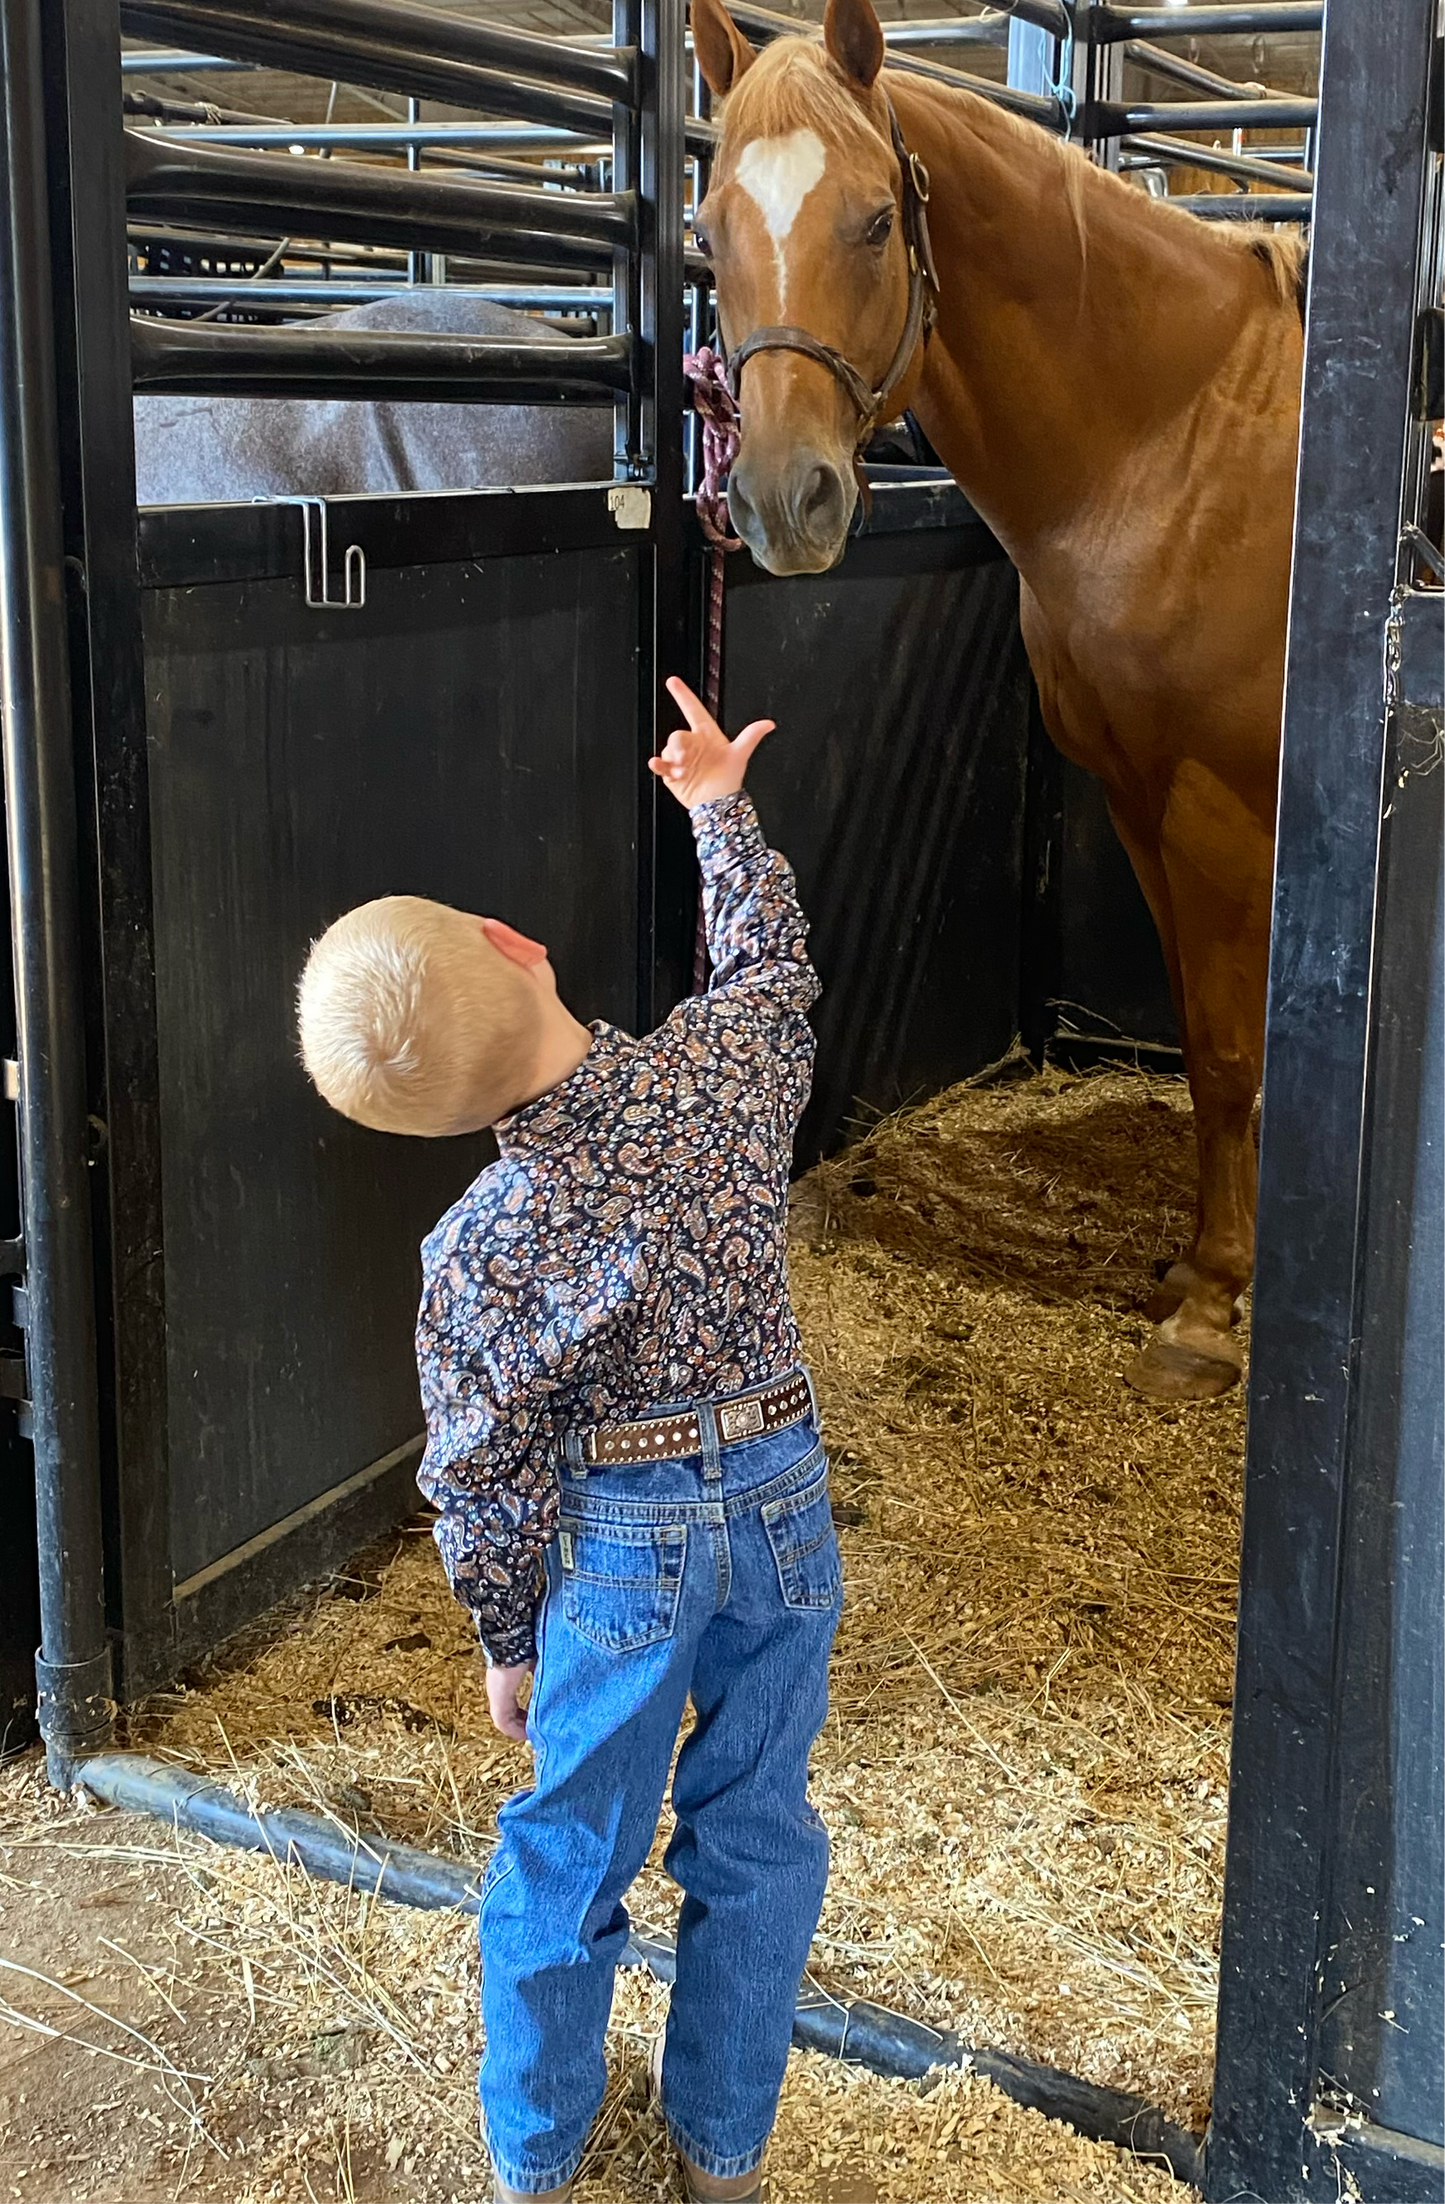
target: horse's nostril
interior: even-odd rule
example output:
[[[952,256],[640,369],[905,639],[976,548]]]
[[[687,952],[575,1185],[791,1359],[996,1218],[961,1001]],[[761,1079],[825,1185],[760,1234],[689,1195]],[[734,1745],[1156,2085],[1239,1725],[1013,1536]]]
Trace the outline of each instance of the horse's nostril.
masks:
[[[804,535],[821,539],[835,533],[840,516],[841,498],[837,473],[832,467],[819,463],[807,470],[800,480],[794,499],[794,511],[798,527]]]
[[[742,472],[735,465],[727,482],[728,515],[735,531],[742,532],[754,519],[753,507]]]

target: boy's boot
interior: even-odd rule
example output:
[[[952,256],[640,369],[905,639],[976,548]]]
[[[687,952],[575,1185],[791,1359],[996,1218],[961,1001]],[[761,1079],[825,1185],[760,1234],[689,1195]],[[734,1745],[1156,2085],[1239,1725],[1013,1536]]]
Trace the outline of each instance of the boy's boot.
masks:
[[[763,2196],[761,2168],[739,2177],[721,2178],[710,2174],[697,2167],[680,2150],[679,2154],[688,2204],[760,2204]],[[649,2075],[653,2105],[661,2111],[662,2064],[666,2034],[660,2031],[654,2040],[649,2059]]]
[[[680,2155],[688,2204],[761,2204],[763,2193],[761,2168],[739,2177],[721,2178],[709,2174],[694,2166],[684,2153]]]
[[[568,2204],[573,2195],[574,2184],[570,2181],[545,2192],[519,2192],[506,2185],[498,2176],[494,2176],[494,2204]]]

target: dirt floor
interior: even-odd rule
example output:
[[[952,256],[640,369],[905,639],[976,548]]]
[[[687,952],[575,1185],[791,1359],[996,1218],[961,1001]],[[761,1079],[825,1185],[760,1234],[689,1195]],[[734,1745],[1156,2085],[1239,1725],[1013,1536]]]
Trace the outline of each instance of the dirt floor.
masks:
[[[1207,2110],[1223,1837],[1243,1401],[1160,1409],[1122,1386],[1153,1264],[1185,1239],[1193,1147],[1182,1085],[1141,1075],[1049,1076],[953,1093],[876,1127],[797,1189],[793,1279],[832,1448],[848,1588],[830,1720],[815,1757],[815,1796],[834,1840],[834,1873],[813,1961],[819,1982],[1147,2096],[1194,2126]],[[0,2202],[142,2204],[190,2196],[226,2204],[478,2204],[488,2193],[474,2110],[476,1959],[471,1923],[390,1907],[129,1818],[54,1799],[32,1755],[0,1771],[0,2089]],[[264,1804],[305,1803],[355,1827],[479,1859],[500,1798],[526,1779],[526,1755],[487,1729],[475,1645],[419,1522],[291,1603],[182,1688],[132,1715],[130,1742],[226,1777]],[[774,2204],[1150,2204],[1183,2195],[1167,2175],[1021,2110],[971,2076],[895,2085],[812,2055],[794,2057],[771,2162]],[[660,2204],[678,2195],[644,2079],[666,1992],[629,1973],[615,2004],[612,2086],[588,2161],[580,2204]],[[669,1930],[674,1895],[654,1862],[632,1894],[638,1924]]]

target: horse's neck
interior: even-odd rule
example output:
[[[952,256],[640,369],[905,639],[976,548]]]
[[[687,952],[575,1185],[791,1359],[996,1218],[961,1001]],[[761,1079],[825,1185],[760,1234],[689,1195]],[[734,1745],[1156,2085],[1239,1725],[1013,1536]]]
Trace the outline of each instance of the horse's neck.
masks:
[[[1020,564],[1037,543],[1063,531],[1115,466],[1128,466],[1153,422],[1176,415],[1220,369],[1254,300],[1268,304],[1264,272],[1223,241],[1160,214],[1145,200],[972,95],[952,93],[891,72],[888,83],[907,140],[931,173],[930,230],[941,281],[937,320],[914,405],[921,422],[946,463]]]

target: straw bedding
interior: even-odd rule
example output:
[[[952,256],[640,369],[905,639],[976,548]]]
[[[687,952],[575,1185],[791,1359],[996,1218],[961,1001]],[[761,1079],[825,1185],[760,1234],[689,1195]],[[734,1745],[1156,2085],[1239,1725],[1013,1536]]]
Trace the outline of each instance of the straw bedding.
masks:
[[[1196,2124],[1206,2109],[1221,1872],[1242,1419],[1240,1396],[1201,1408],[1164,1409],[1128,1392],[1119,1374],[1145,1330],[1136,1308],[1151,1265],[1186,1238],[1193,1143],[1182,1083],[1135,1074],[1047,1075],[953,1092],[872,1128],[796,1190],[794,1284],[832,1451],[848,1588],[830,1719],[815,1756],[815,1795],[834,1839],[833,1877],[813,1961],[820,1982],[1142,2094]],[[328,2198],[475,2199],[485,2178],[474,2127],[475,1957],[471,1924],[373,1903],[248,1858],[166,1838],[174,1860],[157,1893],[233,2003],[235,2047],[208,2082],[206,2124],[230,2149],[222,2194],[234,2204]],[[307,1803],[358,1827],[475,1859],[490,1840],[497,1802],[526,1777],[525,1756],[488,1730],[475,1645],[419,1522],[368,1553],[133,1720],[133,1743],[216,1769],[265,1804]],[[1022,2111],[966,2074],[912,2086],[796,2056],[772,2160],[776,2204],[1024,2204],[1033,2199],[1162,2199],[1182,2194],[1165,2175]],[[674,2197],[644,2072],[666,1993],[629,1974],[616,2001],[612,2084],[581,2194],[588,2204]],[[667,1930],[675,1902],[654,1858],[632,1895],[638,1922]],[[51,1844],[76,1827],[72,1814],[46,1808],[34,1833]]]

